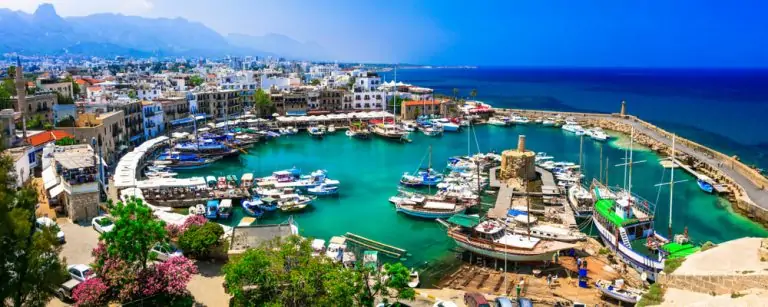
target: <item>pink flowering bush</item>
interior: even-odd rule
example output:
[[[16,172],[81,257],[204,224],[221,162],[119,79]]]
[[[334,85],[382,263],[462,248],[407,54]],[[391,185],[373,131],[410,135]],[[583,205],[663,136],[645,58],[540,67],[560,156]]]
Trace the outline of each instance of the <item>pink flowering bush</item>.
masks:
[[[73,298],[75,301],[75,306],[100,306],[105,305],[107,298],[107,294],[109,289],[100,277],[96,277],[87,280],[78,285],[73,291]]]
[[[183,231],[189,228],[190,226],[195,225],[201,225],[205,224],[208,220],[203,216],[199,215],[192,215],[194,216],[189,216],[185,221],[182,226]]]
[[[193,262],[187,258],[182,256],[173,257],[163,262],[150,267],[143,271],[140,277],[142,288],[140,293],[144,296],[151,296],[161,293],[174,296],[182,295],[186,294],[186,287],[192,276],[198,272],[197,268]]]
[[[182,234],[183,233],[182,228],[183,227],[175,224],[167,224],[165,228],[167,233],[170,238],[176,238]]]

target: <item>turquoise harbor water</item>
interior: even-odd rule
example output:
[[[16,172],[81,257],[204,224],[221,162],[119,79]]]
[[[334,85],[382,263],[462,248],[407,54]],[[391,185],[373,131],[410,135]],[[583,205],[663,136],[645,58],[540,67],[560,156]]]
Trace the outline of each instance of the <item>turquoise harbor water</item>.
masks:
[[[443,137],[431,138],[414,132],[411,144],[398,144],[376,138],[365,140],[350,139],[341,131],[322,140],[310,138],[306,133],[282,137],[256,146],[238,158],[225,159],[207,168],[180,172],[181,177],[212,175],[219,176],[249,172],[263,177],[274,171],[295,166],[307,173],[318,168],[327,170],[330,178],[341,180],[340,196],[333,198],[319,198],[309,210],[294,215],[303,236],[325,239],[350,232],[405,249],[411,254],[405,262],[410,265],[420,265],[443,258],[450,258],[454,243],[447,238],[443,227],[434,221],[414,219],[397,213],[387,199],[397,192],[399,178],[403,172],[415,170],[428,151],[429,144],[433,146],[433,165],[437,168],[445,167],[447,157],[467,154],[467,133],[446,133]],[[686,225],[693,240],[719,242],[745,236],[768,236],[768,231],[739,215],[732,213],[728,203],[714,196],[700,192],[693,177],[677,169],[674,179],[690,181],[675,185],[674,230],[681,233]],[[501,150],[515,147],[519,134],[527,135],[529,149],[543,151],[560,160],[578,162],[580,137],[556,129],[531,125],[511,127],[476,126],[477,143],[482,151]],[[634,161],[647,160],[633,167],[633,191],[653,202],[658,200],[656,229],[665,233],[669,214],[669,188],[656,189],[653,185],[669,178],[669,170],[665,170],[658,164],[659,158],[655,153],[642,149],[634,151]],[[601,146],[610,164],[619,164],[625,152],[612,142],[603,144],[584,138],[584,156],[586,176],[591,178],[599,176]],[[610,185],[623,185],[623,167],[610,166],[608,174]],[[261,219],[258,223],[275,223],[285,221],[289,216],[276,212]],[[231,224],[236,224],[243,215],[238,206]],[[477,151],[473,136],[472,144],[473,152]]]

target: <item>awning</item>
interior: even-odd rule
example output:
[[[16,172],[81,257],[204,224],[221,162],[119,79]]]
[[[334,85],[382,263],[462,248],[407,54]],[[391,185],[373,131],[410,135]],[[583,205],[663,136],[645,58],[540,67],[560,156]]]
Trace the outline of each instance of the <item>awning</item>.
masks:
[[[305,111],[288,111],[287,113],[286,111],[286,116],[303,116],[307,115],[307,112]]]
[[[171,121],[171,125],[177,125],[190,123],[194,120],[193,119],[188,117],[186,118],[179,119],[177,120]]]
[[[50,193],[50,197],[56,197],[64,191],[64,186],[61,184],[54,186],[49,192]]]
[[[457,214],[450,217],[447,221],[447,222],[464,227],[469,228],[475,227],[479,224],[480,220],[481,219],[477,216],[472,216],[461,214]]]
[[[53,167],[47,167],[42,173],[42,178],[44,183],[44,187],[46,190],[51,188],[58,184],[58,180],[57,180],[55,171]]]

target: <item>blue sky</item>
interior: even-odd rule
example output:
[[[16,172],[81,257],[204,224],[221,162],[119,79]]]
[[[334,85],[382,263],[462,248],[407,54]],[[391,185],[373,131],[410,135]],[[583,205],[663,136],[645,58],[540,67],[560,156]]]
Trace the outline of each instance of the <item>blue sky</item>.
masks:
[[[768,2],[746,0],[734,1],[689,0],[663,1],[598,1],[536,0],[488,1],[422,0],[356,1],[328,0],[320,1],[272,0],[102,0],[97,2],[77,0],[1,0],[0,6],[32,12],[40,2],[52,2],[62,16],[85,15],[98,12],[110,12],[151,17],[181,17],[204,23],[222,34],[233,33],[255,34],[280,33],[302,41],[316,41],[339,61],[400,62],[438,64],[533,66],[730,67],[768,67],[768,19],[764,15],[768,8]]]

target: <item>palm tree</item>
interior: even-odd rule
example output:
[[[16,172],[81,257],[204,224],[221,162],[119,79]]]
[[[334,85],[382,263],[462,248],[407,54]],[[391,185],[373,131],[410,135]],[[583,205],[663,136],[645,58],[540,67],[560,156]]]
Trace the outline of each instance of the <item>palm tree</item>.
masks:
[[[475,98],[477,95],[477,91],[476,89],[472,89],[470,93],[470,95],[472,98],[472,100],[475,100]]]
[[[459,90],[458,88],[453,88],[452,92],[453,92],[454,101],[456,101],[458,96]]]

